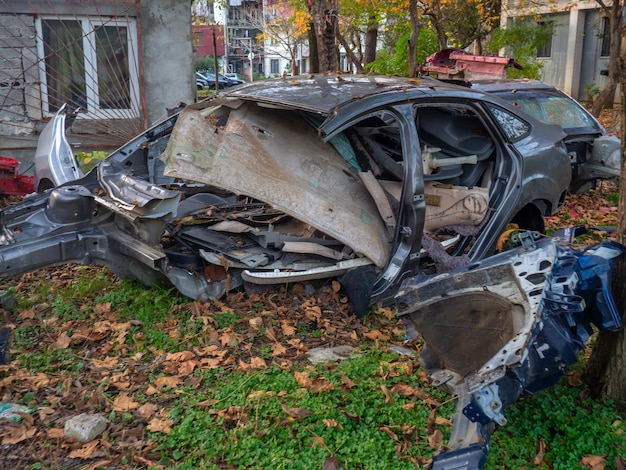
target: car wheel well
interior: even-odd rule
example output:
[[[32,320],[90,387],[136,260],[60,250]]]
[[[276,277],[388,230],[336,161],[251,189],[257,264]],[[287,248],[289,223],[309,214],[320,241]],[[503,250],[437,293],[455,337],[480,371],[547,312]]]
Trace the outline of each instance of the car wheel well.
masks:
[[[513,218],[511,222],[518,225],[520,229],[536,231],[543,233],[545,233],[545,224],[543,218],[544,214],[548,214],[548,204],[544,201],[539,200],[528,204],[521,209]]]
[[[42,193],[49,189],[51,189],[55,187],[54,183],[50,180],[46,178],[40,180],[38,185],[37,190],[38,193]]]

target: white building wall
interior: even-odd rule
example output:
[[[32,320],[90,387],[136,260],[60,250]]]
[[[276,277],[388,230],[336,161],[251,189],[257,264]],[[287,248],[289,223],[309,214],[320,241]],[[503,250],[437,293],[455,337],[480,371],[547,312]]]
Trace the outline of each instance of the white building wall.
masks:
[[[529,15],[533,16],[540,15],[547,20],[554,20],[556,24],[555,33],[552,39],[552,57],[539,59],[545,64],[541,75],[543,80],[561,89],[579,100],[587,100],[586,89],[592,85],[602,89],[606,83],[606,78],[600,72],[608,68],[608,57],[600,57],[602,13],[596,1],[587,0],[578,2],[559,0],[555,3],[550,2],[540,5],[534,3],[529,8],[518,8],[520,4],[528,5],[530,3],[510,0],[506,8],[502,10],[501,25],[504,29],[513,17]],[[617,93],[616,100],[620,99]]]

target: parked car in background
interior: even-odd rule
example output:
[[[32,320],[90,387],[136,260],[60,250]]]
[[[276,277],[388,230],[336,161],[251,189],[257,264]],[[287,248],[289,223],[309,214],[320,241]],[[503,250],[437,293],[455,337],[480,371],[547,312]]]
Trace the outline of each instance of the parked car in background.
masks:
[[[210,72],[196,72],[199,74],[207,81],[208,85],[208,89],[216,90],[216,77],[214,73]],[[218,85],[219,89],[223,89],[230,86],[229,82],[218,74]]]
[[[245,83],[244,81],[237,79],[230,78],[222,74],[217,73],[217,76],[219,89],[223,89]],[[216,75],[212,72],[196,72],[206,84],[206,89],[215,89]]]
[[[238,85],[243,84],[246,82],[240,78],[237,73],[226,73],[224,74],[219,74],[220,80],[224,80],[228,82],[230,86],[234,86]]]
[[[536,80],[522,80],[474,80],[470,83],[472,88],[492,93],[516,106],[537,119],[561,125],[567,135],[565,142],[572,164],[572,176],[571,191],[580,192],[595,187],[598,180],[620,178],[620,140],[617,136],[609,135],[604,127],[581,104],[565,93],[553,86]]]
[[[241,84],[245,83],[245,82],[238,73],[232,72],[227,72],[223,75],[227,78],[236,82],[236,84]]]
[[[207,78],[198,72],[195,72],[195,74],[197,90],[209,89],[212,87],[211,86]]]

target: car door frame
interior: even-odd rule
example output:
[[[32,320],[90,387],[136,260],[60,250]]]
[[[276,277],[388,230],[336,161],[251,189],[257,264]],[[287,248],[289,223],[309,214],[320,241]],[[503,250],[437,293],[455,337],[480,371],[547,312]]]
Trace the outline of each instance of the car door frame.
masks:
[[[393,103],[371,107],[366,106],[364,100],[357,103],[361,109],[366,108],[366,111],[347,109],[332,116],[319,127],[324,136],[324,140],[328,141],[338,134],[370,117],[378,117],[383,113],[393,118],[399,126],[403,157],[403,178],[401,202],[390,258],[376,279],[371,294],[372,299],[380,297],[394,287],[399,287],[401,280],[415,274],[420,251],[425,217],[425,208],[424,185],[421,152],[413,115],[413,102]]]

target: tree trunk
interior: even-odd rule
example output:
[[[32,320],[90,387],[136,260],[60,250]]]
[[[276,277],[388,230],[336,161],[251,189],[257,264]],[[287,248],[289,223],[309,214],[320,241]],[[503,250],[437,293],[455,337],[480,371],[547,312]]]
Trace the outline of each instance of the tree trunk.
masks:
[[[310,73],[319,73],[319,69],[318,52],[316,31],[314,18],[308,25],[308,34],[307,32],[308,39],[309,51]],[[314,15],[312,4],[312,2],[306,2],[308,13],[312,19]]]
[[[609,63],[607,84],[593,102],[591,113],[597,117],[603,109],[613,107],[617,85],[620,80],[620,70],[619,61],[621,60],[620,53],[622,24],[621,26],[622,10],[621,0],[614,0],[611,7],[606,7],[603,3],[598,2],[606,12],[609,23],[610,38],[609,49]]]
[[[290,48],[291,61],[292,65],[292,75],[295,76],[300,75],[299,69],[300,71],[299,63],[296,57],[297,53],[297,45],[295,45]]]
[[[592,396],[596,398],[610,397],[621,408],[626,409],[626,327],[617,332],[600,332],[597,339],[585,371],[584,378],[589,385]],[[626,57],[620,57],[617,65],[620,87],[621,100],[620,119],[622,124],[620,132],[621,142],[621,172],[619,186],[617,241],[626,245],[626,125],[626,61]],[[622,314],[622,322],[626,325],[626,290],[624,286],[626,282],[626,256],[618,264],[614,279],[612,292],[619,310]],[[620,26],[618,37],[624,50],[626,50],[626,26]]]
[[[357,73],[364,73],[364,69],[361,63],[358,58],[351,49],[350,46],[345,39],[342,34],[338,31],[336,35],[337,39],[344,49],[349,60],[355,65]]]
[[[310,71],[313,73],[319,73],[320,70],[319,65],[318,55],[317,38],[315,32],[315,26],[314,22],[309,23],[308,41],[309,47],[309,51]]]
[[[447,39],[443,25],[441,20],[442,14],[440,9],[436,12],[431,9],[424,11],[424,15],[430,17],[432,26],[435,30],[438,40],[440,50],[447,48]]]
[[[336,0],[330,0],[330,5],[324,0],[312,0],[311,4],[311,8],[315,29],[318,52],[319,72],[333,72],[338,70],[338,63],[336,43],[337,21],[337,15]]]
[[[482,56],[483,54],[483,45],[482,38],[478,38],[476,41],[476,55]]]
[[[410,33],[410,38],[408,42],[408,67],[409,77],[413,77],[417,76],[416,51],[419,34],[419,28],[418,9],[417,0],[409,0],[409,13],[411,30]]]
[[[608,396],[621,408],[626,410],[626,328],[616,332],[609,332],[603,331],[599,333],[584,373],[584,380],[588,385],[593,398],[598,400]],[[622,130],[621,166],[622,172],[620,179],[619,200],[618,241],[623,244],[626,242],[626,171],[625,146],[626,136]],[[617,307],[622,313],[622,322],[626,325],[626,315],[624,314],[626,305],[626,290],[624,286],[626,282],[626,258],[622,258],[618,264],[612,285],[612,291]],[[626,108],[622,105],[622,119]],[[621,82],[622,87],[626,87],[626,80]],[[622,91],[621,96],[625,100],[626,96]]]
[[[215,90],[218,91],[219,89],[218,63],[217,52],[217,40],[215,30],[215,24],[211,24],[212,36],[212,42],[214,54],[213,55],[213,64],[215,76]]]
[[[365,37],[365,55],[363,63],[367,64],[374,61],[376,58],[376,50],[378,35],[378,26],[379,24],[377,16],[374,14],[370,14],[368,21],[367,31]]]

